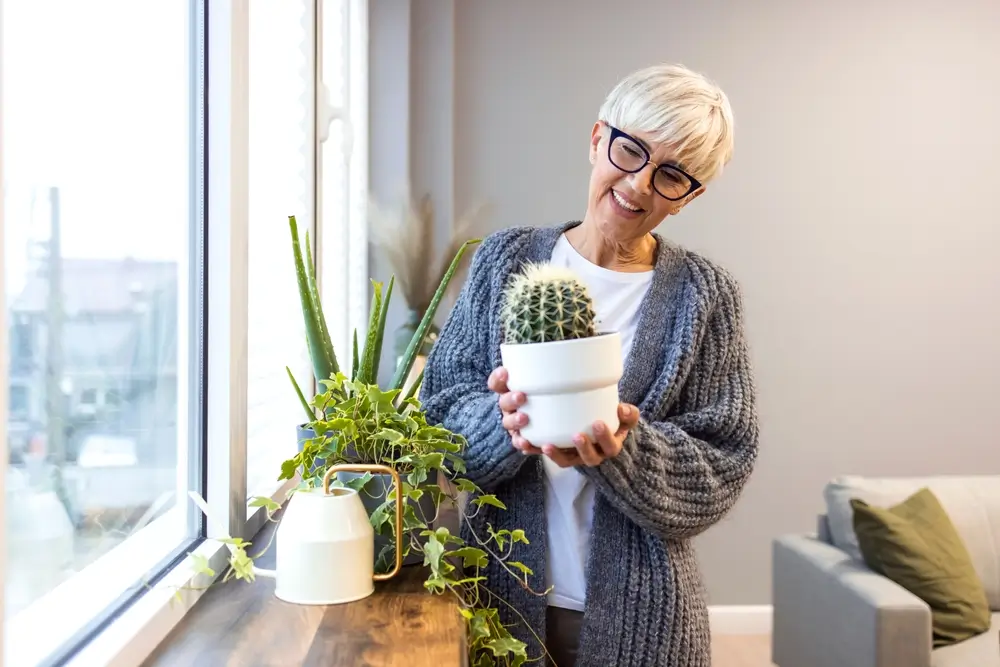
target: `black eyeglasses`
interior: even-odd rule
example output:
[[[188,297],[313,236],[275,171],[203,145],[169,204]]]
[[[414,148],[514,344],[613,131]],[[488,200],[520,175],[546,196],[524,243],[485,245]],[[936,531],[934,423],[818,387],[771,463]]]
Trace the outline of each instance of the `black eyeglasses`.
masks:
[[[627,173],[637,173],[651,162],[649,152],[644,145],[631,136],[612,126],[608,125],[610,132],[608,144],[608,158],[615,167]],[[701,183],[675,165],[651,163],[656,167],[652,181],[653,189],[661,196],[671,201],[676,201],[682,199],[700,187]]]

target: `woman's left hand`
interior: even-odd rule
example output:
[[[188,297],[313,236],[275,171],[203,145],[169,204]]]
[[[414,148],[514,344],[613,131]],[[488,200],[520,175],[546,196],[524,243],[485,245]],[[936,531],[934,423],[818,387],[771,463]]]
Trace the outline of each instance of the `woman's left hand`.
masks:
[[[639,411],[637,407],[627,404],[620,404],[618,409],[619,423],[618,430],[614,432],[602,421],[595,422],[593,428],[596,440],[591,440],[586,434],[580,433],[574,437],[575,448],[562,449],[549,444],[542,447],[542,452],[558,465],[564,468],[582,465],[593,467],[600,465],[603,461],[615,457],[620,453],[625,439],[629,432],[639,422]]]

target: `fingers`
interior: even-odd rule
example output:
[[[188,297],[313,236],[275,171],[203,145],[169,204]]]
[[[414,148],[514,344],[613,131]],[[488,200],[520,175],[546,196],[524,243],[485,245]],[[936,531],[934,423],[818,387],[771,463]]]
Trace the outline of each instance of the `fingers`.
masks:
[[[583,433],[574,436],[574,444],[584,464],[591,467],[599,465],[602,461],[604,457],[593,441]]]
[[[637,425],[640,419],[640,415],[639,410],[636,406],[628,404],[620,404],[618,409],[619,423],[619,427],[614,436],[619,440],[625,437],[629,431]]]
[[[620,453],[622,444],[622,437],[617,434],[612,434],[607,425],[601,421],[597,421],[593,426],[594,433],[596,438],[596,444],[604,458],[614,458]]]
[[[529,441],[518,434],[512,434],[512,440],[513,446],[524,454],[527,455],[539,455],[543,453],[541,449],[532,445]]]
[[[515,431],[520,429],[527,425],[528,421],[528,418],[526,414],[519,412],[503,413],[502,423],[505,430],[510,431]]]
[[[506,369],[501,366],[493,370],[488,379],[488,388],[495,393],[499,394],[503,394],[509,391],[507,386],[508,376]]]
[[[583,464],[579,451],[573,448],[562,449],[558,448],[553,445],[545,445],[542,449],[543,453],[559,466],[563,468],[572,467]]]
[[[498,402],[501,410],[506,413],[515,412],[525,401],[525,396],[523,392],[507,392],[500,395]]]

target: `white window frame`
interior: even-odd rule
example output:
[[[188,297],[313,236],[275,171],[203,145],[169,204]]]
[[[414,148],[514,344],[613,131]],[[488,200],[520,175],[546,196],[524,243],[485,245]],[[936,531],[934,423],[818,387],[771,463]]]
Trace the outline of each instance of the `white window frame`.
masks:
[[[208,102],[207,278],[210,321],[206,323],[207,483],[206,495],[211,517],[206,530],[207,538],[238,536],[248,540],[266,524],[265,508],[247,508],[247,404],[248,288],[249,0],[206,0],[208,8]],[[314,91],[323,91],[323,11],[347,11],[343,34],[335,36],[337,49],[347,44],[344,78],[348,83],[343,110],[323,107],[321,95],[314,95],[314,210],[317,269],[321,292],[342,294],[342,299],[323,299],[327,317],[363,329],[369,300],[367,213],[368,173],[368,0],[314,0]],[[72,656],[69,666],[131,667],[143,663],[199,599],[209,581],[204,575],[192,575],[189,559],[183,559]],[[350,127],[347,199],[323,215],[322,151],[317,139],[326,135],[326,126],[335,115]],[[147,526],[145,542],[128,540],[87,569],[98,575],[129,559],[130,552],[155,543],[157,521]],[[211,568],[220,573],[227,569],[228,548],[209,538],[191,552],[207,559]],[[6,442],[8,391],[7,354],[0,354],[0,442]],[[270,497],[281,503],[293,482],[276,483]],[[102,578],[77,575],[68,582],[80,590]],[[6,350],[5,309],[0,308],[0,349]],[[3,516],[5,473],[0,476],[0,516]],[[0,258],[3,254],[3,209],[0,205]],[[0,667],[4,660],[4,632],[0,632]],[[0,531],[0,554],[6,553],[5,531]],[[0,629],[3,625],[3,589],[0,585]],[[179,499],[177,515],[187,511],[184,499]],[[303,391],[315,390],[315,382],[304,383]],[[0,291],[3,295],[3,274],[0,270]],[[3,19],[3,4],[0,0],[0,26]],[[4,167],[0,158],[0,188]]]
[[[7,467],[9,456],[7,449],[7,414],[9,403],[8,390],[9,382],[8,365],[9,355],[3,352],[0,356],[0,449],[3,453],[2,469],[4,474],[0,474],[0,517],[7,517],[5,508]],[[5,205],[3,154],[0,150],[0,298],[6,298],[5,272],[3,268],[5,253],[4,233],[5,227],[4,215]],[[5,586],[0,585],[0,667],[3,665],[5,652]],[[8,329],[6,319],[6,308],[0,305],[0,350],[8,351]],[[6,535],[6,525],[4,520],[3,528],[0,532],[0,556],[5,568],[7,550]],[[3,35],[3,2],[0,0],[0,35]],[[0,109],[3,109],[3,77],[0,75]],[[0,146],[3,140],[3,120],[4,114],[0,112]]]

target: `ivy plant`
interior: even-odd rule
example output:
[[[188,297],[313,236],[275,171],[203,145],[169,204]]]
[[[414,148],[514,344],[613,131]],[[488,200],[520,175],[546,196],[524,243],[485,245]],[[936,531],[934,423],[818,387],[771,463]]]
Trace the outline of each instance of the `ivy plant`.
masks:
[[[512,559],[516,544],[528,544],[529,537],[522,529],[498,530],[487,524],[485,535],[478,532],[473,521],[485,505],[507,510],[499,498],[486,493],[464,475],[466,471],[463,455],[467,440],[440,425],[428,424],[416,394],[423,375],[414,379],[406,393],[402,393],[417,354],[424,349],[438,307],[466,249],[480,240],[472,239],[459,247],[392,376],[388,391],[379,387],[377,381],[388,307],[395,281],[391,278],[383,298],[382,284],[375,281],[368,328],[359,347],[358,334],[354,334],[350,375],[342,371],[323,312],[308,232],[304,245],[300,243],[295,217],[289,217],[294,259],[308,347],[319,392],[309,402],[289,369],[288,374],[314,436],[302,443],[300,452],[282,463],[278,480],[299,480],[289,493],[292,503],[296,491],[321,487],[324,475],[331,466],[349,462],[387,465],[400,473],[404,497],[403,535],[395,535],[395,489],[372,494],[383,499],[369,517],[375,533],[390,538],[376,561],[376,571],[387,571],[396,540],[402,540],[404,554],[422,553],[427,575],[423,585],[430,594],[453,596],[465,621],[470,665],[513,667],[540,660],[542,656],[528,658],[526,643],[514,638],[498,613],[501,605],[511,611],[538,638],[517,609],[486,587],[485,569],[493,562],[533,595],[546,595],[531,588],[528,577],[534,575],[527,565]],[[270,547],[270,542],[260,553],[249,555],[250,542],[228,538],[223,540],[229,549],[228,569],[220,579],[254,581],[253,561]],[[460,516],[471,543],[442,526],[434,527],[443,509],[459,507],[459,494],[468,494],[469,502]],[[372,475],[368,473],[343,484],[361,492],[371,492]],[[254,498],[250,505],[264,508],[270,521],[281,505],[268,498]],[[215,578],[215,574],[204,559],[194,560],[195,570]],[[421,508],[427,504],[434,508],[428,516]]]

